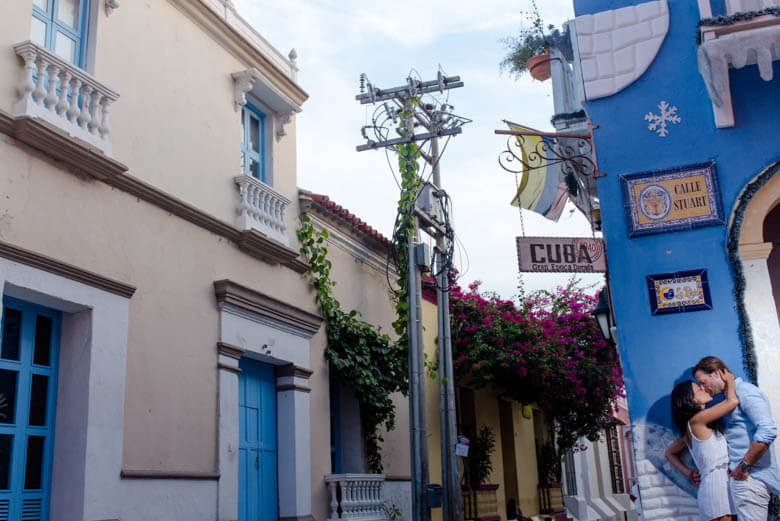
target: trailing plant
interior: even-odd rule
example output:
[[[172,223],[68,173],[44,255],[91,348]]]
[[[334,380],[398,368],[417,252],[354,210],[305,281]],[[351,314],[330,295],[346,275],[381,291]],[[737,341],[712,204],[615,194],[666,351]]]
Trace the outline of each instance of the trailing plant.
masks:
[[[701,27],[706,26],[725,26],[732,25],[738,22],[747,21],[760,16],[771,15],[776,17],[780,17],[780,7],[768,7],[760,10],[736,13],[732,15],[726,15],[710,18],[702,19],[697,23],[696,38],[697,46],[702,43]]]
[[[556,48],[560,50],[566,60],[572,62],[573,54],[569,32],[559,30],[552,24],[545,26],[537,7],[535,0],[530,0],[531,8],[530,12],[524,13],[530,25],[521,28],[517,36],[508,37],[501,40],[507,50],[507,54],[500,63],[500,69],[508,72],[517,78],[523,75],[527,70],[526,62],[534,56],[541,55],[547,48]]]
[[[519,306],[494,296],[483,296],[478,292],[480,282],[474,282],[465,291],[456,285],[450,290],[450,304],[455,372],[458,379],[470,374],[473,386],[482,387],[492,386],[521,403],[537,403],[551,421],[559,455],[573,447],[580,436],[597,438],[600,431],[612,422],[616,399],[623,394],[622,370],[614,347],[605,341],[591,313],[597,297],[587,295],[573,283],[554,292],[542,291],[531,294]]]
[[[325,350],[325,357],[335,378],[352,386],[360,407],[361,427],[364,435],[367,463],[372,472],[381,473],[382,469],[380,447],[383,439],[377,430],[381,424],[388,430],[394,429],[395,411],[390,395],[399,391],[407,393],[407,359],[405,345],[395,342],[368,323],[360,319],[360,313],[354,310],[345,312],[333,294],[333,287],[337,284],[330,277],[332,263],[327,257],[326,241],[328,237],[328,230],[316,230],[307,214],[300,217],[301,224],[296,233],[300,242],[300,252],[309,264],[311,277],[317,300],[326,321],[327,344]]]
[[[474,439],[469,441],[469,450],[467,460],[467,471],[470,486],[481,485],[486,482],[492,470],[491,456],[495,449],[495,436],[488,426],[483,426]]]
[[[413,142],[397,145],[399,171],[401,179],[401,191],[398,203],[397,215],[392,239],[396,264],[398,288],[395,292],[395,299],[396,319],[393,323],[394,330],[398,336],[398,344],[408,346],[408,264],[409,260],[408,253],[409,242],[414,239],[414,216],[413,212],[416,199],[422,183],[418,174],[420,153],[417,145]],[[401,113],[399,131],[402,137],[406,136],[408,131],[403,124],[411,107],[406,107]],[[416,104],[417,100],[411,100],[410,104]]]

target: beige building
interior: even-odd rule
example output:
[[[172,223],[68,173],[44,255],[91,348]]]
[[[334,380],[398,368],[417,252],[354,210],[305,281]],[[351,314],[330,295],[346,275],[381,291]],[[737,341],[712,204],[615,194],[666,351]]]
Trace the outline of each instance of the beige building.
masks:
[[[282,56],[238,15],[228,0],[12,0],[0,8],[0,152],[0,289],[3,301],[2,349],[0,353],[0,518],[67,521],[176,519],[222,521],[245,519],[323,520],[328,516],[324,474],[328,473],[328,382],[322,359],[325,332],[297,251],[296,116],[308,96],[296,81],[295,55]]]

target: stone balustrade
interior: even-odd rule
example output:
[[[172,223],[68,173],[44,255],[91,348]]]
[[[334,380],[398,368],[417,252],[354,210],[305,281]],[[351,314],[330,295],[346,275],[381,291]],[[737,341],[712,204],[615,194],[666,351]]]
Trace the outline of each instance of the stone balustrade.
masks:
[[[26,41],[13,46],[15,53],[23,59],[25,71],[20,89],[21,98],[14,107],[13,112],[14,117],[34,117],[43,119],[69,134],[98,148],[107,156],[111,156],[109,108],[119,97],[117,93],[86,72],[44,48],[30,41]]]
[[[385,509],[383,492],[384,474],[353,474],[334,474],[326,476],[325,480],[328,485],[330,497],[329,521],[344,519],[364,521],[388,521],[389,517]]]
[[[239,175],[234,178],[235,183],[239,186],[238,227],[242,230],[255,229],[284,244],[289,246],[289,241],[286,235],[286,210],[291,201],[264,183],[249,175]]]

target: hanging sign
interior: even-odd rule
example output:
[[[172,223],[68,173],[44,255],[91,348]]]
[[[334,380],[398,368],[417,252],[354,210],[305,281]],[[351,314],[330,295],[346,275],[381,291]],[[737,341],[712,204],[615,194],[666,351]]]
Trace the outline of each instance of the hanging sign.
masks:
[[[519,271],[524,272],[542,272],[583,273],[606,272],[606,265],[603,240],[592,238],[530,237],[516,237]]]
[[[688,229],[704,226],[725,224],[714,162],[669,170],[620,176],[630,237],[646,234]]]
[[[712,302],[708,284],[707,273],[705,269],[698,269],[673,273],[656,274],[647,276],[647,286],[650,299],[651,311],[653,315],[687,312],[712,309]]]

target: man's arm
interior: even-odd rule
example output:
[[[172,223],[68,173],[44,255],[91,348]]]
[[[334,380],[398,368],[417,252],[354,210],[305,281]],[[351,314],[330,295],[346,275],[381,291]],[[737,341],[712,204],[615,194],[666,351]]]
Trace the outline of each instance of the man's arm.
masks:
[[[777,427],[772,418],[769,404],[765,396],[757,387],[747,387],[747,391],[740,394],[740,406],[744,414],[757,428],[750,446],[743,458],[744,463],[749,466],[755,464],[767,451],[777,436]],[[732,477],[737,480],[746,480],[749,473],[749,468],[743,468],[738,464],[731,473]]]

